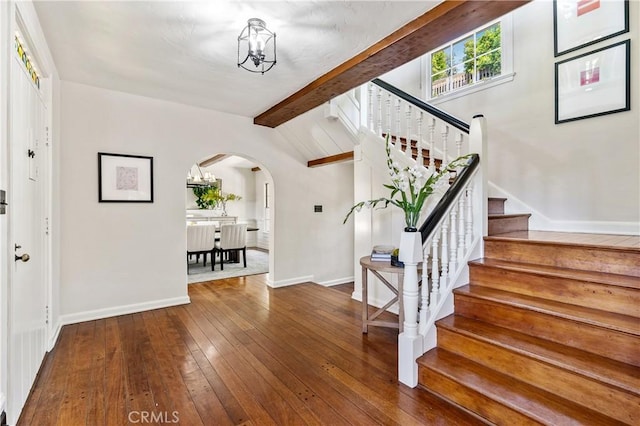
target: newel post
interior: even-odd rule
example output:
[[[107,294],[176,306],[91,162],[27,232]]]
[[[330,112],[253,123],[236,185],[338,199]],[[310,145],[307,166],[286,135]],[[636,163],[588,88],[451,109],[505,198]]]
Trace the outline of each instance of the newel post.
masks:
[[[422,337],[418,332],[418,313],[419,293],[417,265],[423,257],[421,234],[414,229],[413,232],[404,231],[401,236],[399,251],[399,260],[404,263],[403,299],[404,305],[404,329],[398,338],[398,363],[399,381],[410,387],[417,387],[418,377],[418,366],[416,360],[423,352],[423,344]]]
[[[479,175],[472,190],[473,220],[473,234],[474,238],[477,236],[483,237],[487,235],[488,229],[488,148],[487,122],[485,117],[480,114],[474,116],[470,125],[469,140],[469,152],[479,154],[480,160],[480,167],[477,173]],[[484,256],[484,244],[479,244],[479,252],[474,254],[480,257]]]

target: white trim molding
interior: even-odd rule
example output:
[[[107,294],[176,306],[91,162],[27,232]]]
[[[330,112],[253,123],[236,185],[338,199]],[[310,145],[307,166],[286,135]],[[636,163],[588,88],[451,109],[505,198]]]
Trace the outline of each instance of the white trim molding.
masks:
[[[275,281],[275,282],[269,280],[268,283],[272,288],[277,288],[289,286],[299,284],[310,282],[314,282],[314,278],[311,274],[311,276],[304,276],[290,279],[286,280]]]
[[[141,312],[156,309],[187,304],[191,302],[188,296],[166,299],[114,307],[81,312],[73,314],[61,315],[60,320],[60,325],[65,325],[111,317],[115,316]]]
[[[315,282],[318,284],[325,287],[329,287],[354,282],[354,277],[353,276],[349,277],[341,278],[327,281],[319,282]]]

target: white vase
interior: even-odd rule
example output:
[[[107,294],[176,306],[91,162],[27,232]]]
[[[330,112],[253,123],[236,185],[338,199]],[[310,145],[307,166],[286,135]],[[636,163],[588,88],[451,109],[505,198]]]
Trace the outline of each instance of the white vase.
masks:
[[[406,264],[418,264],[422,259],[422,247],[421,232],[411,232],[403,231],[401,237],[399,249],[399,260]]]

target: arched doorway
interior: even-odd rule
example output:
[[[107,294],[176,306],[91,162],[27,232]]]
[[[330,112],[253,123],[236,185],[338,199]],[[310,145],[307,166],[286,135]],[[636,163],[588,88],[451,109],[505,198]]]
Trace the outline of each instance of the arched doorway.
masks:
[[[245,223],[247,227],[246,241],[247,267],[242,261],[226,260],[222,269],[220,256],[216,256],[216,264],[213,270],[211,255],[188,255],[187,260],[188,265],[187,282],[190,284],[226,278],[271,273],[273,266],[273,234],[271,229],[273,210],[273,180],[270,173],[258,162],[245,156],[230,154],[218,154],[194,162],[187,174],[187,186],[185,204],[187,226],[210,225],[212,221],[217,228],[227,223]]]

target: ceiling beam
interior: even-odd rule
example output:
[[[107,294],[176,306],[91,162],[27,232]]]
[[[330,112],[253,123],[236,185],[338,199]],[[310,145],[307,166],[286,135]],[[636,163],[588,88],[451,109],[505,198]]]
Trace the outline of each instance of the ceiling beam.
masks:
[[[346,161],[353,160],[354,156],[354,151],[349,151],[334,155],[321,158],[314,160],[308,161],[308,168],[315,167]]]
[[[456,38],[529,2],[530,0],[461,0],[443,2],[362,52],[317,79],[300,90],[254,118],[254,124],[261,125],[273,128],[326,102],[331,99],[406,63]]]
[[[218,162],[228,157],[228,155],[226,154],[218,154],[205,160],[200,162],[198,165],[201,167],[205,167]]]

